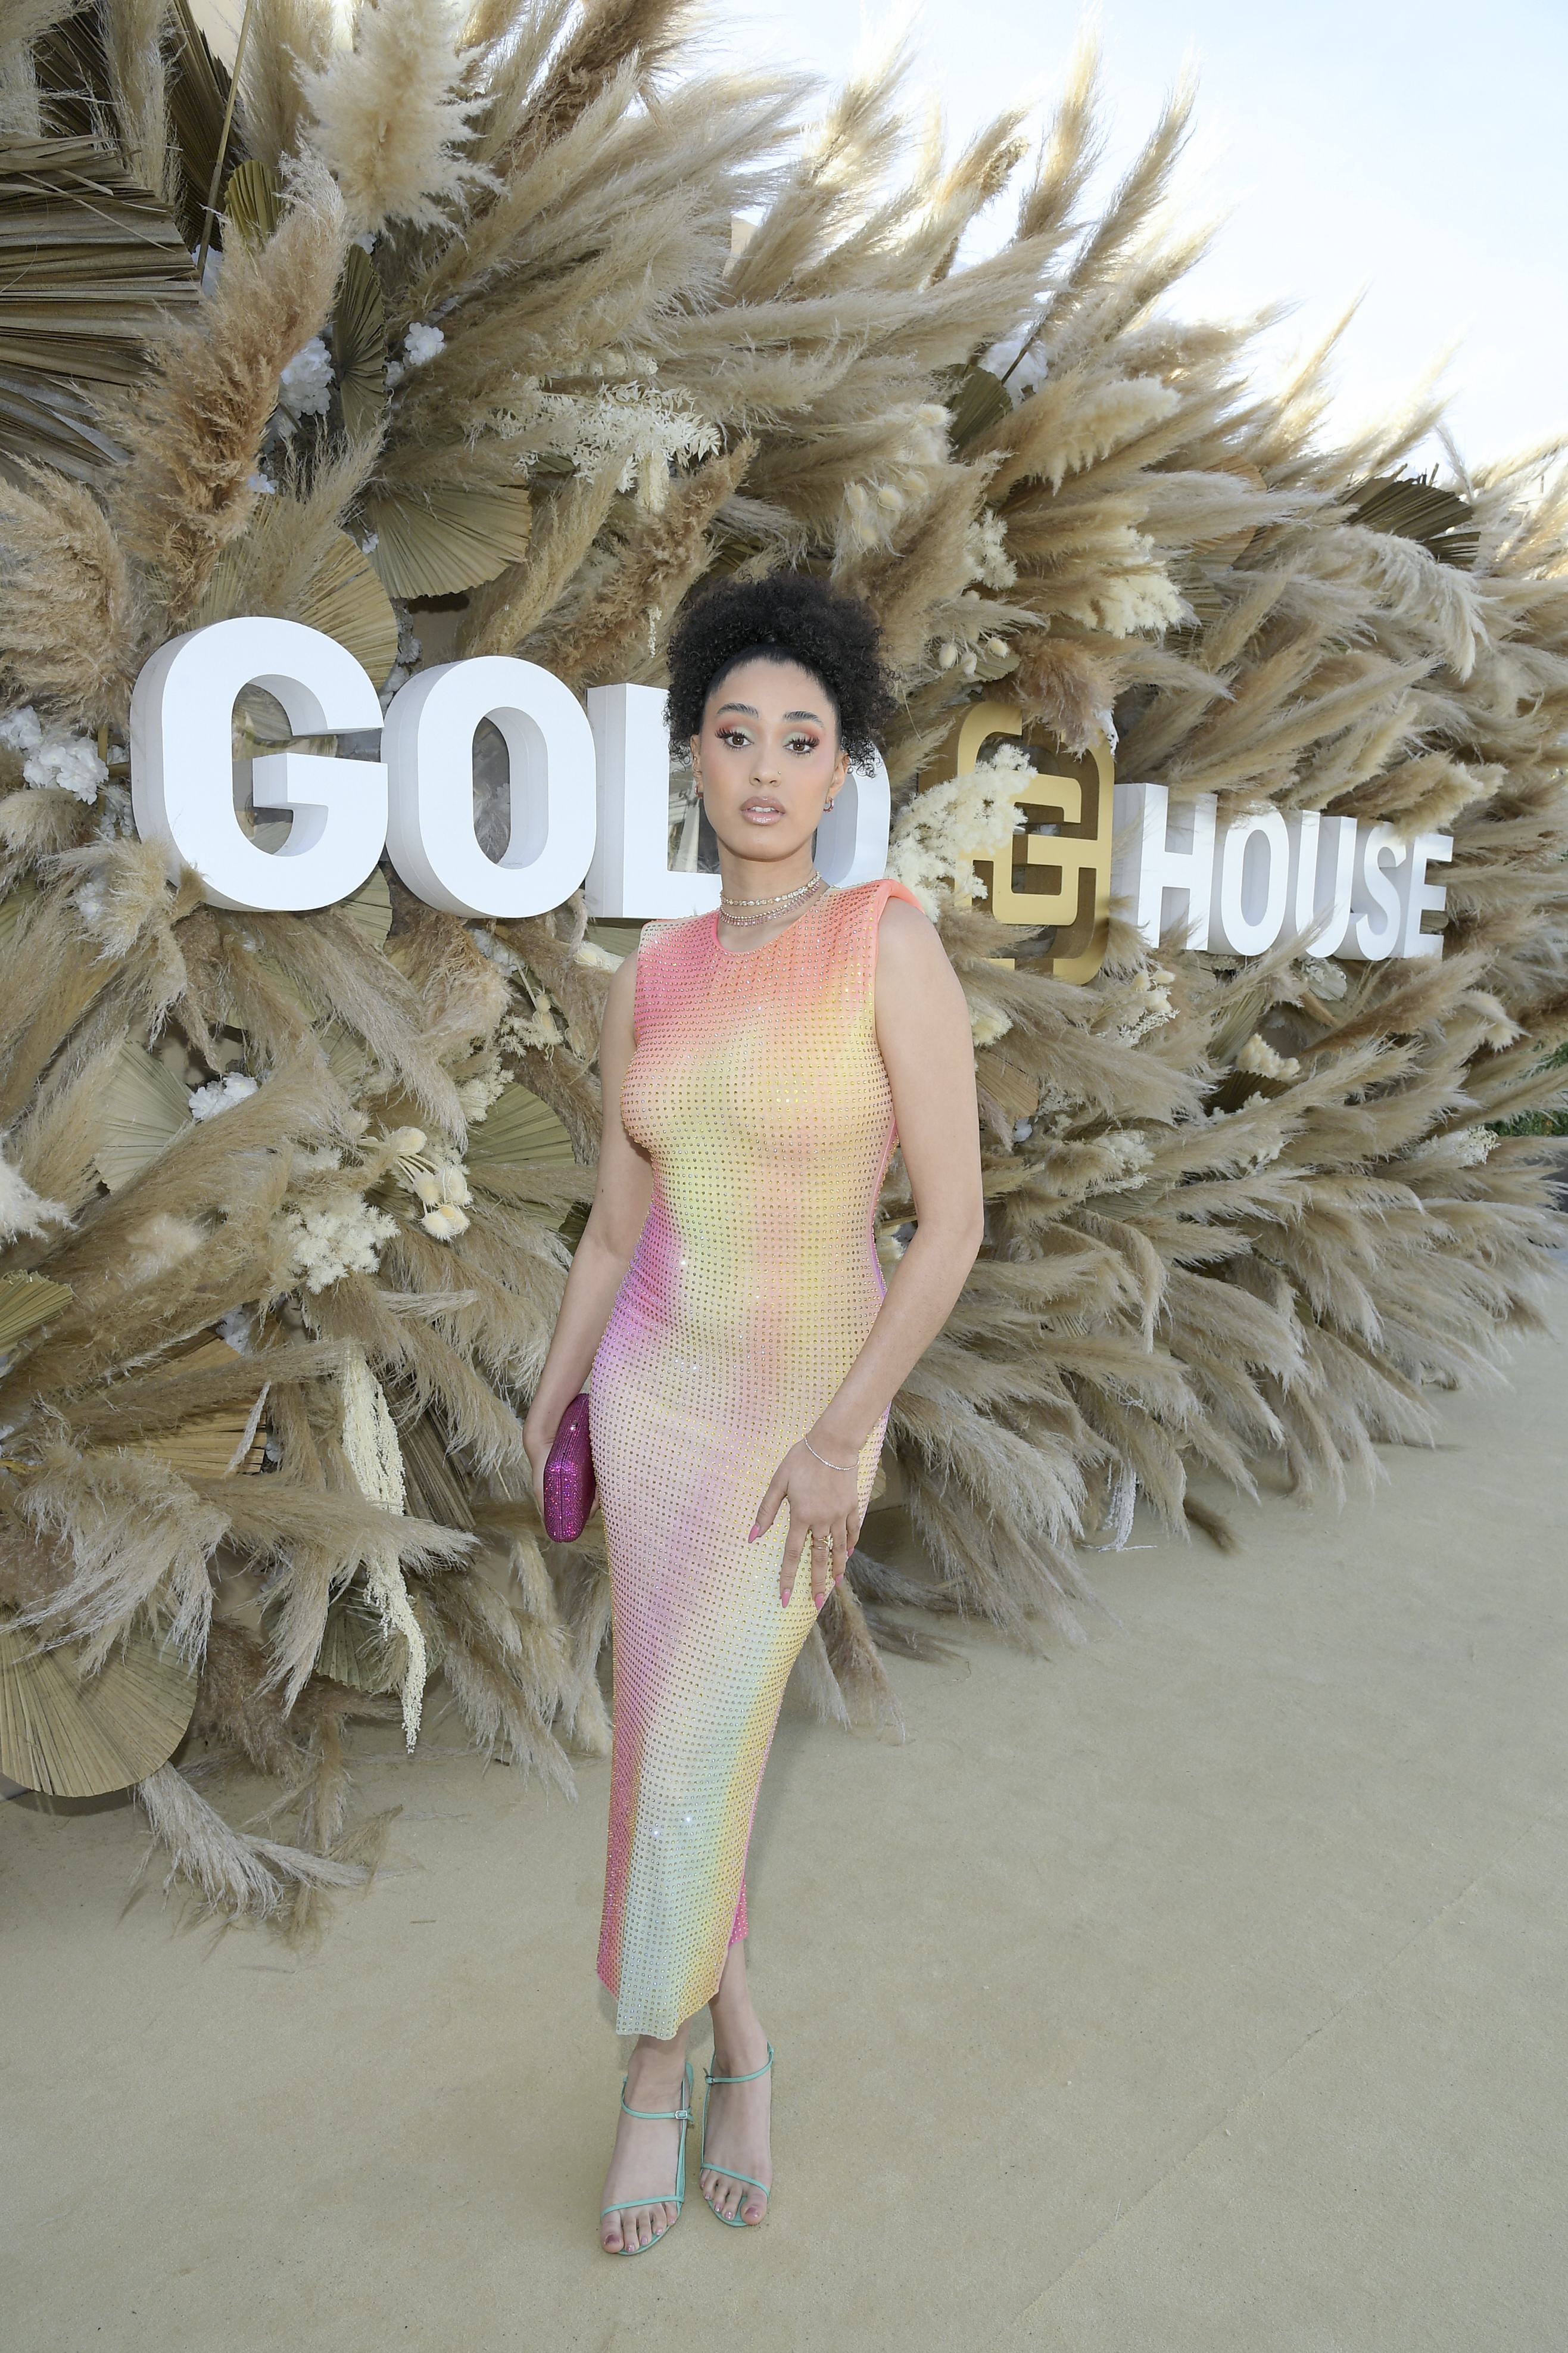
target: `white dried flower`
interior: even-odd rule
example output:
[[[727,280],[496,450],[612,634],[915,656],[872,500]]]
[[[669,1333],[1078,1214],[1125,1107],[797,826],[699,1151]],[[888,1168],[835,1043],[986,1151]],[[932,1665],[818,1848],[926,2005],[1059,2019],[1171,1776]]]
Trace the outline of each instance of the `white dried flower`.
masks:
[[[503,438],[521,438],[568,458],[583,472],[597,472],[617,457],[623,461],[617,487],[625,494],[636,488],[641,504],[653,512],[663,509],[672,463],[716,454],[721,447],[719,429],[682,392],[652,387],[634,380],[611,384],[590,396],[544,392],[534,378],[521,387],[524,396],[495,418],[496,427]]]
[[[933,920],[942,907],[942,884],[962,903],[973,903],[983,888],[974,871],[974,860],[1012,860],[1012,837],[1025,820],[1012,797],[1020,761],[999,756],[994,762],[916,794],[897,818],[889,845],[887,872],[910,888]]]
[[[0,715],[0,747],[26,753],[37,747],[42,740],[44,729],[32,705],[25,704]]]
[[[1484,1126],[1472,1126],[1427,1137],[1402,1155],[1406,1162],[1436,1162],[1451,1168],[1464,1168],[1483,1163],[1500,1140],[1495,1132]]]
[[[443,331],[438,327],[426,322],[416,322],[409,326],[404,340],[404,355],[406,367],[412,369],[426,364],[445,347],[446,340]]]
[[[334,372],[326,343],[320,335],[311,337],[285,366],[279,378],[279,402],[289,419],[297,424],[303,417],[326,415]]]
[[[618,969],[624,958],[610,952],[598,944],[584,939],[574,952],[574,961],[579,965],[612,973]]]
[[[972,575],[988,586],[999,589],[1014,586],[1017,577],[1016,567],[1006,554],[1005,527],[1002,517],[990,508],[984,508],[971,525],[965,536],[964,553]]]
[[[43,723],[31,705],[24,705],[0,718],[0,745],[24,754],[23,777],[27,786],[64,789],[88,804],[93,801],[110,772],[91,736],[78,734],[57,723]]]
[[[497,1031],[497,1044],[504,1049],[520,1051],[531,1049],[548,1051],[563,1043],[564,1033],[554,1019],[550,999],[545,992],[541,991],[540,997],[528,1017],[512,1010],[504,1017]]]
[[[429,1209],[420,1221],[423,1229],[434,1238],[445,1240],[452,1239],[467,1229],[470,1221],[462,1209],[454,1205],[443,1204]]]
[[[230,1071],[220,1078],[190,1092],[189,1100],[192,1117],[198,1122],[210,1119],[253,1095],[258,1090],[258,1081],[238,1071]]]
[[[407,1177],[410,1187],[426,1208],[447,1205],[464,1207],[471,1198],[464,1171],[456,1164],[448,1164],[436,1168],[412,1169]]]
[[[283,1271],[314,1293],[351,1272],[374,1272],[378,1270],[380,1248],[397,1232],[396,1219],[374,1208],[357,1195],[345,1194],[321,1207],[285,1209],[281,1221]]]
[[[1121,990],[1104,997],[1102,1011],[1092,1025],[1098,1032],[1114,1037],[1120,1043],[1131,1044],[1176,1018],[1176,1011],[1168,991],[1175,975],[1162,966],[1139,967]]]
[[[509,1083],[506,1072],[499,1067],[489,1072],[482,1073],[459,1084],[457,1092],[465,1120],[471,1124],[483,1124],[489,1111]]]
[[[1282,1057],[1255,1032],[1245,1043],[1236,1057],[1236,1067],[1250,1073],[1281,1081],[1293,1079],[1300,1075],[1300,1064],[1296,1057]]]

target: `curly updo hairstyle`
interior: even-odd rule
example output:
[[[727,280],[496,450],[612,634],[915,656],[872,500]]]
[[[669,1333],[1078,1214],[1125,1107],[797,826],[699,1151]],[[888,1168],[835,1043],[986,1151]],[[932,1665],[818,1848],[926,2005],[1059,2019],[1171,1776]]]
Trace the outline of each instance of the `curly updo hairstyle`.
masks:
[[[879,626],[866,605],[809,575],[780,573],[760,580],[722,579],[705,591],[683,612],[669,638],[668,718],[672,750],[683,756],[700,730],[708,699],[739,662],[758,658],[796,662],[817,681],[835,709],[841,745],[856,767],[868,767],[897,706],[881,653]]]

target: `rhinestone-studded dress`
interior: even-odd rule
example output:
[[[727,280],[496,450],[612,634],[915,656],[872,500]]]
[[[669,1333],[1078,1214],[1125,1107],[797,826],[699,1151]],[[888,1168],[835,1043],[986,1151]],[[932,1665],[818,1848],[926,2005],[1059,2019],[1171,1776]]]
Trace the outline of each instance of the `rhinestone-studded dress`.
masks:
[[[884,1293],[873,1241],[873,1210],[894,1137],[891,1093],[875,1035],[873,989],[879,913],[904,886],[886,881],[829,892],[763,948],[735,953],[720,944],[715,914],[643,930],[635,1002],[636,1050],[623,1087],[622,1121],[655,1171],[651,1208],[595,1361],[591,1394],[592,1445],[606,1532],[614,1592],[614,1741],[607,1871],[598,1973],[617,2000],[618,2030],[668,2038],[715,1993],[731,1942],[745,1934],[743,1872],[754,1806],[786,1678],[815,1619],[808,1573],[799,1574],[788,1610],[778,1600],[787,1511],[758,1543],[747,1536],[777,1464],[829,1403],[870,1331]],[[881,1442],[879,1426],[858,1458],[861,1504],[868,1500]]]

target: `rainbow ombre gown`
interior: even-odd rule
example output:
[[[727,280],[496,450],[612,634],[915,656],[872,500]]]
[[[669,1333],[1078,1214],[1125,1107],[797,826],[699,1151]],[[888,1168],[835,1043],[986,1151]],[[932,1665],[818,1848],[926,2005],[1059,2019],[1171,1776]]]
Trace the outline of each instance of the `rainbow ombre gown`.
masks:
[[[605,1524],[614,1593],[614,1738],[607,1871],[598,1973],[616,1998],[619,2031],[668,2038],[715,1993],[731,1942],[745,1934],[743,1871],[756,1798],[787,1675],[815,1619],[808,1573],[801,1572],[787,1611],[778,1599],[787,1512],[754,1544],[748,1532],[779,1461],[828,1404],[868,1335],[884,1294],[872,1237],[875,1204],[894,1137],[891,1094],[875,1036],[873,991],[879,917],[889,895],[912,895],[889,881],[827,892],[765,946],[735,954],[719,944],[716,915],[644,928],[634,1004],[637,1046],[622,1093],[623,1124],[654,1166],[652,1206],[595,1361],[591,1396],[592,1447]],[[861,1505],[868,1500],[881,1440],[878,1428],[858,1457]]]

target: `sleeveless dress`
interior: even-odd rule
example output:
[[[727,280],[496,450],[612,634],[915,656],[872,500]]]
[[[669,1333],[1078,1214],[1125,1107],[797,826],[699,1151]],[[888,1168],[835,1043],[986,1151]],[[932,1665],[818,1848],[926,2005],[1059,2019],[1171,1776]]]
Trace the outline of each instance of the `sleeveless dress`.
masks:
[[[758,1506],[783,1457],[826,1408],[868,1335],[885,1293],[872,1236],[875,1205],[895,1137],[890,1092],[873,1024],[878,923],[888,897],[913,894],[891,881],[828,892],[761,949],[734,953],[719,943],[717,914],[644,927],[633,1014],[637,1047],[623,1086],[622,1122],[653,1165],[652,1205],[595,1358],[591,1383],[591,1437],[612,1571],[614,1691],[610,1821],[598,1974],[617,2000],[617,2029],[668,2039],[716,1992],[730,1944],[745,1935],[743,1872],[756,1797],[788,1673],[815,1621],[807,1560],[786,1611],[778,1598],[787,1507],[763,1539],[748,1541]],[[882,1439],[880,1423],[858,1457],[860,1504],[867,1504]]]

